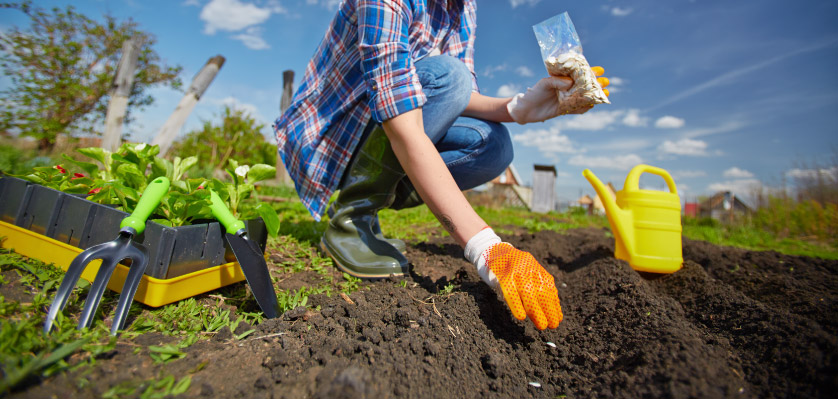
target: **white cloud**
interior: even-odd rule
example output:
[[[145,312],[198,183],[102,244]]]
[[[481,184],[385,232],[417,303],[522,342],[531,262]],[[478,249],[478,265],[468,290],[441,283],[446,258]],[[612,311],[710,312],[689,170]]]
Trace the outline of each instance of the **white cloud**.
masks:
[[[516,73],[521,76],[524,77],[530,77],[534,76],[534,74],[532,70],[525,66],[518,66],[520,67],[516,68]]]
[[[505,64],[494,66],[489,66],[485,67],[481,73],[482,76],[491,78],[495,76],[493,75],[498,72],[506,71],[509,67]]]
[[[319,4],[328,9],[337,9],[337,7],[340,3],[341,0],[306,0],[306,3],[310,5],[315,5]]]
[[[528,4],[531,6],[538,4],[541,0],[510,0],[510,5],[514,8],[515,8],[522,5]]]
[[[231,96],[229,96],[222,99],[214,99],[209,102],[223,106],[228,106],[234,110],[241,110],[259,122],[264,123],[265,119],[260,113],[257,107],[253,104],[245,103],[238,99]]]
[[[521,92],[520,86],[513,84],[506,84],[499,87],[496,96],[499,97],[511,97]]]
[[[683,179],[690,178],[703,177],[707,175],[705,171],[699,170],[682,170],[678,171],[674,171],[670,174],[676,179]]]
[[[656,120],[655,125],[656,128],[671,129],[680,128],[684,126],[685,122],[684,119],[679,118],[672,116],[667,115],[660,118]]]
[[[634,9],[630,8],[626,8],[614,7],[610,9],[610,12],[612,16],[621,17],[626,16],[632,13]]]
[[[797,179],[816,179],[817,177],[835,180],[838,179],[838,166],[834,166],[830,168],[812,169],[800,169],[798,168],[792,169],[786,172],[786,176]]]
[[[644,163],[641,157],[635,154],[628,154],[614,157],[601,156],[593,157],[582,155],[573,156],[568,162],[571,165],[580,166],[588,168],[595,168],[621,170],[628,170],[639,164]]]
[[[725,191],[729,191],[735,194],[746,195],[754,191],[756,188],[761,186],[761,182],[756,179],[739,179],[735,180],[732,180],[708,184],[708,191],[714,192]]]
[[[565,116],[557,120],[560,128],[574,130],[602,130],[616,123],[618,119],[626,111],[620,110],[613,111],[589,111],[581,115]]]
[[[607,88],[609,92],[609,95],[614,93],[621,92],[623,88],[628,81],[624,79],[619,77],[614,77],[608,76],[609,84]]]
[[[648,110],[657,109],[693,96],[715,87],[735,83],[743,76],[751,74],[755,71],[769,66],[804,53],[813,52],[834,45],[837,40],[835,36],[824,39],[805,47],[799,48],[793,51],[780,53],[772,57],[747,66],[743,66],[735,65],[730,67],[730,72],[722,74],[702,83],[678,92],[678,93],[666,99]]]
[[[239,40],[247,47],[253,50],[261,50],[271,48],[268,44],[261,36],[261,29],[258,27],[250,27],[243,33],[236,35],[232,36],[233,39]]]
[[[220,30],[233,32],[245,29],[252,26],[260,24],[266,21],[275,9],[273,8],[261,8],[255,5],[243,3],[238,0],[212,0],[201,10],[200,17],[206,24],[203,32],[211,35]]]
[[[649,117],[640,117],[640,110],[636,109],[630,109],[623,118],[622,123],[627,126],[634,127],[642,127],[647,126]]]
[[[658,151],[668,154],[696,156],[707,156],[707,142],[685,138],[674,142],[669,140],[664,141],[658,148]]]
[[[644,138],[632,137],[634,138],[625,138],[605,140],[601,140],[585,148],[593,152],[618,152],[641,151],[651,146],[650,141]]]
[[[512,135],[512,140],[521,143],[525,146],[537,148],[542,154],[575,153],[579,152],[568,137],[560,134],[558,130],[538,129],[529,129],[520,134]]]
[[[566,115],[556,119],[556,124],[560,129],[575,130],[603,130],[619,123],[632,127],[642,127],[648,125],[648,117],[641,116],[642,111],[635,109],[630,109],[626,110],[598,111],[592,110],[580,115]]]
[[[738,121],[729,121],[722,124],[718,126],[702,128],[696,128],[688,130],[683,133],[683,136],[687,138],[693,138],[735,131],[747,125],[743,122],[736,120]]]
[[[723,177],[729,178],[740,179],[748,179],[753,178],[754,174],[746,170],[741,169],[737,167],[733,167],[728,169],[723,172]]]

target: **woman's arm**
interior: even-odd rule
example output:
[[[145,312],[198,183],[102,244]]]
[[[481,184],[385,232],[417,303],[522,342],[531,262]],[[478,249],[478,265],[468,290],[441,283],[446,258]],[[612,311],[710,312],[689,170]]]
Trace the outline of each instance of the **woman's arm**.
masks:
[[[444,227],[459,244],[464,247],[466,242],[487,225],[473,209],[460,190],[437,150],[424,131],[421,108],[416,108],[383,122],[383,127],[390,141],[397,158],[422,199]]]
[[[507,105],[513,98],[499,98],[486,96],[476,92],[472,92],[470,100],[463,114],[465,116],[473,117],[485,120],[497,122],[514,122],[507,109]]]

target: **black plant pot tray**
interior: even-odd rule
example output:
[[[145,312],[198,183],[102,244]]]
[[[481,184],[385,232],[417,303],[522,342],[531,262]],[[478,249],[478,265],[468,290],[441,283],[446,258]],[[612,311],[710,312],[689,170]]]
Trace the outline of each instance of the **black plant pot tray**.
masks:
[[[68,194],[15,178],[3,177],[0,181],[0,237],[5,237],[1,247],[12,248],[18,253],[49,263],[53,263],[66,270],[74,258],[85,248],[112,240],[117,236],[120,223],[127,213]],[[244,276],[223,236],[224,230],[217,221],[173,228],[149,221],[143,234],[134,238],[149,250],[149,264],[134,299],[150,306],[160,306],[244,280]],[[261,219],[246,221],[249,237],[260,244],[264,253],[267,231]],[[108,285],[109,289],[120,293],[129,267],[119,264]],[[95,261],[90,263],[83,273],[82,278],[93,281],[101,261]]]

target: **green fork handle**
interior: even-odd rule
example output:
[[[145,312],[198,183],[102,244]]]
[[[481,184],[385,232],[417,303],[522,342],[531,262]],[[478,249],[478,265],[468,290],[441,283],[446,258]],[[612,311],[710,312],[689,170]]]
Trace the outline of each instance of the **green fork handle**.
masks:
[[[214,191],[210,190],[211,196],[211,204],[210,208],[213,215],[226,228],[226,232],[230,234],[236,235],[237,233],[245,228],[245,224],[234,216],[229,209],[221,199]]]
[[[170,184],[169,180],[165,177],[161,176],[153,180],[146,188],[143,192],[137,205],[131,215],[123,219],[120,225],[120,229],[124,229],[128,227],[134,230],[137,234],[141,234],[145,228],[146,221],[151,214],[158,205],[163,197],[168,191]]]

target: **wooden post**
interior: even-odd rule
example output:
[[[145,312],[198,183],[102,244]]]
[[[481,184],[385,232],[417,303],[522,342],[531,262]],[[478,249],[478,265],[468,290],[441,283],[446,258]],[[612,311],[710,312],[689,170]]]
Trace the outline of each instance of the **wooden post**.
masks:
[[[123,44],[123,50],[113,83],[110,92],[110,98],[105,121],[105,130],[102,142],[101,147],[112,152],[116,151],[119,147],[121,143],[121,136],[124,119],[134,79],[136,66],[140,50],[141,44],[133,39],[128,39]]]
[[[151,144],[160,146],[160,151],[158,156],[162,157],[167,153],[178,133],[200,98],[203,94],[225,62],[225,57],[218,55],[209,59],[205,65],[194,78],[188,90],[174,111],[166,122],[160,129]]]
[[[280,101],[280,114],[284,113],[290,105],[293,95],[293,88],[294,70],[285,70],[283,73],[283,89]],[[281,156],[277,153],[276,170],[276,177],[279,183],[287,185],[294,184],[288,173],[282,160]],[[281,144],[282,143],[278,143],[278,149]]]

